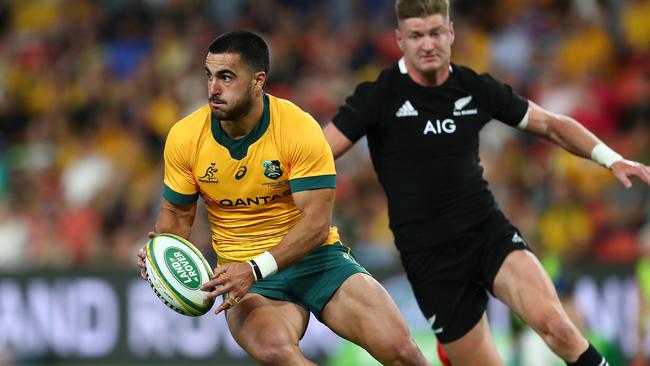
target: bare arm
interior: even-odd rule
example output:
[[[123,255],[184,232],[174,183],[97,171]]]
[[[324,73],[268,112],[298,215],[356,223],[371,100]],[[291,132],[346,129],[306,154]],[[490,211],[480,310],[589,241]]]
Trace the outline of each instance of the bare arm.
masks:
[[[591,158],[591,152],[596,145],[601,142],[595,135],[574,119],[570,117],[553,113],[542,108],[529,100],[528,117],[528,122],[525,128],[528,131],[543,137],[552,142],[562,147],[568,151],[580,157],[587,158]]]
[[[289,230],[286,236],[282,239],[278,245],[270,250],[278,265],[279,270],[283,269],[295,263],[312,251],[324,243],[328,236],[331,222],[331,215],[335,193],[335,189],[320,189],[295,192],[292,196],[297,207],[301,212],[301,217],[297,224]]]
[[[547,139],[562,147],[566,150],[578,156],[585,158],[593,158],[592,154],[597,146],[605,147],[604,143],[577,121],[570,117],[553,113],[546,110],[529,100],[528,119],[524,129]],[[619,156],[611,165],[607,166],[622,184],[628,188],[632,185],[629,178],[633,176],[637,177],[650,186],[650,168],[637,162],[626,160]]]
[[[196,212],[197,202],[183,206],[176,205],[165,199],[163,199],[157,220],[155,224],[155,233],[170,233],[189,239],[191,228],[193,224]]]
[[[161,201],[161,208],[155,226],[154,231],[148,233],[148,237],[152,238],[158,233],[167,233],[176,234],[188,240],[196,212],[197,202],[183,206],[178,206],[164,199]],[[140,270],[141,277],[146,280],[147,278],[145,260],[147,256],[143,247],[137,252],[137,264]]]
[[[326,139],[332,150],[335,159],[347,151],[353,144],[331,121],[326,124],[323,130]]]
[[[297,192],[292,194],[295,204],[301,212],[301,217],[297,224],[289,230],[285,237],[278,244],[269,251],[275,260],[279,271],[295,263],[324,243],[328,236],[331,220],[331,214],[335,193],[335,189],[318,189]],[[207,290],[217,287],[205,297],[214,298],[226,293],[236,299],[242,299],[246,294],[255,281],[255,276],[249,262],[241,263],[227,263],[215,269],[213,279],[203,284],[201,288]],[[228,308],[228,302],[223,302],[216,310],[216,314]]]

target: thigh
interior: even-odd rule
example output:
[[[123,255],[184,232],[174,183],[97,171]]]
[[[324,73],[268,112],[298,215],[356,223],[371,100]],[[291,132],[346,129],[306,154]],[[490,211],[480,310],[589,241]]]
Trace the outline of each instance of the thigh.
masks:
[[[315,250],[298,263],[280,272],[284,279],[286,290],[284,294],[290,301],[302,305],[312,313],[318,319],[322,319],[322,310],[346,280],[353,275],[360,273],[368,274],[366,270],[356,262],[350,248],[338,243],[331,245],[325,245]],[[259,292],[270,298],[276,298],[274,294]]]
[[[518,250],[510,253],[506,258],[499,270],[494,281],[494,294],[507,305],[525,321],[533,326],[544,320],[536,318],[545,314],[564,314],[556,291],[550,279],[537,259],[531,252],[524,250]]]
[[[390,344],[391,340],[409,338],[409,330],[395,303],[383,287],[372,276],[361,273],[357,273],[348,278],[339,288],[323,309],[321,321],[339,335],[363,347],[371,353],[381,353],[380,346]]]
[[[450,360],[452,365],[457,366],[486,365],[484,366],[504,365],[500,357],[492,340],[487,317],[484,312],[481,318],[472,329],[460,338],[448,343],[440,343],[445,353]]]
[[[248,353],[253,354],[256,349],[266,347],[272,347],[276,345],[291,344],[297,345],[305,331],[309,320],[309,313],[302,307],[291,302],[269,299],[258,294],[248,293],[238,304],[226,312],[226,317],[229,328],[233,337]]]
[[[512,225],[500,211],[495,210],[481,226],[478,231],[480,237],[484,239],[481,248],[481,260],[480,264],[481,272],[481,280],[487,290],[494,294],[494,287],[496,276],[501,269],[508,256],[515,252],[526,252],[530,250],[526,242],[517,228]]]
[[[478,323],[485,311],[488,298],[487,293],[481,282],[479,267],[480,255],[480,247],[473,239],[471,235],[467,235],[444,246],[438,246],[412,253],[402,253],[401,258],[418,304],[423,314],[440,342],[447,343],[457,340],[467,333]]]

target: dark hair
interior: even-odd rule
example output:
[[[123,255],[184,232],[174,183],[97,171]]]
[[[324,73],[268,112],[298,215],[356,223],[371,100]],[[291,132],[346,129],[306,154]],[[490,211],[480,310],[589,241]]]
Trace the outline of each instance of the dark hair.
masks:
[[[447,19],[449,18],[449,0],[396,0],[395,5],[395,13],[398,20],[399,21],[410,18],[419,17],[424,17],[432,15],[440,14]]]
[[[251,67],[255,71],[263,71],[268,74],[270,68],[269,51],[267,44],[259,35],[246,31],[234,31],[232,32],[224,33],[213,40],[208,49],[210,54],[231,53],[238,53],[243,61]]]

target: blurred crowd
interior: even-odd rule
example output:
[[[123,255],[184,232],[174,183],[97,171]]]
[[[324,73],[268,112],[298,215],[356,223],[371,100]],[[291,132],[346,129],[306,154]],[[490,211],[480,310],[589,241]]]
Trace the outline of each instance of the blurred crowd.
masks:
[[[170,126],[208,100],[203,66],[208,45],[217,34],[238,28],[259,32],[270,44],[272,60],[267,92],[291,100],[325,124],[358,82],[373,79],[401,56],[394,37],[393,0],[95,0],[0,0],[0,273],[46,268],[99,267],[135,270],[135,253],[146,241],[146,234],[153,226],[162,192],[162,148]],[[628,159],[650,162],[650,0],[452,0],[451,15],[456,32],[452,61],[490,73],[549,110],[573,116]],[[587,160],[577,158],[550,144],[494,121],[482,131],[481,156],[487,178],[501,208],[521,230],[556,281],[564,268],[582,261],[620,263],[637,269],[645,320],[650,318],[650,189],[636,181],[632,189],[625,189],[608,171]],[[337,162],[337,200],[333,219],[344,239],[371,272],[400,269],[388,224],[385,198],[369,161],[366,144],[362,141]],[[210,258],[210,232],[204,215],[199,211],[191,239]]]
[[[0,1],[0,254],[0,271],[79,265],[134,268],[134,252],[143,245],[157,212],[162,186],[162,148],[170,125],[207,101],[207,93],[203,65],[208,44],[220,32],[236,29],[257,30],[270,44],[272,57],[268,93],[289,99],[312,114],[321,123],[326,123],[358,82],[375,78],[380,70],[401,57],[393,35],[395,25],[392,0],[230,0],[208,1],[155,0],[33,0],[25,1]],[[646,0],[452,0],[452,17],[456,31],[452,61],[491,73],[549,110],[574,116],[625,157],[650,164],[650,1]],[[492,121],[482,134],[482,159],[490,186],[507,215],[521,229],[539,255],[564,263],[584,260],[611,261],[634,264],[650,249],[650,191],[638,182],[628,191],[604,169],[587,160],[578,159],[544,141]],[[334,221],[344,237],[370,269],[397,265],[392,235],[388,229],[384,194],[370,165],[364,141],[337,163],[339,173]],[[192,240],[209,252],[209,230],[200,212]]]

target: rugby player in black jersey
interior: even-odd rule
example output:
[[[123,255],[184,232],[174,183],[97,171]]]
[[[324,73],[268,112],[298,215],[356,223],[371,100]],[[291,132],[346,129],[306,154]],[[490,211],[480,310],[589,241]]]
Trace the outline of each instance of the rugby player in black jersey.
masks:
[[[588,342],[571,322],[561,305],[554,286],[518,231],[499,210],[484,178],[479,159],[479,132],[486,123],[494,119],[545,138],[578,156],[589,158],[606,167],[627,187],[631,186],[630,178],[634,176],[650,185],[650,169],[645,165],[624,159],[572,118],[552,113],[515,93],[511,88],[486,74],[480,75],[468,68],[449,62],[455,32],[449,17],[448,0],[397,0],[395,7],[398,24],[396,37],[404,56],[397,64],[383,71],[376,81],[361,83],[324,130],[335,156],[339,156],[363,136],[367,136],[371,159],[388,199],[390,225],[405,269],[420,307],[453,365],[503,365],[491,338],[485,311],[489,291],[506,304],[539,334],[550,348],[569,365],[605,366],[607,362]]]

